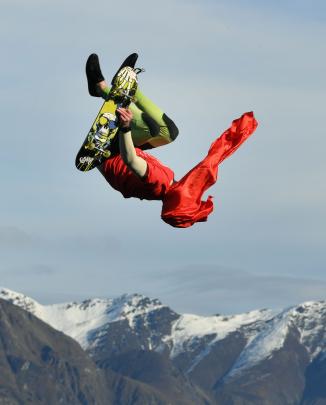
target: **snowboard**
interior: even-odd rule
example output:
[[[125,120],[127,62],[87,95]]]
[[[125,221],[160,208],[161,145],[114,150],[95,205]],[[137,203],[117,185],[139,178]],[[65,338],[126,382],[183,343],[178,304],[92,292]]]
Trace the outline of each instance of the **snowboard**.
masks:
[[[78,170],[86,172],[102,164],[108,158],[112,155],[113,149],[117,149],[116,145],[119,128],[119,122],[116,111],[119,107],[127,108],[134,98],[137,88],[137,75],[142,69],[125,66],[117,74],[118,80],[113,81],[113,85],[106,99],[102,105],[76,157],[75,164]],[[127,83],[127,84],[122,81],[131,70],[135,73],[134,78]]]

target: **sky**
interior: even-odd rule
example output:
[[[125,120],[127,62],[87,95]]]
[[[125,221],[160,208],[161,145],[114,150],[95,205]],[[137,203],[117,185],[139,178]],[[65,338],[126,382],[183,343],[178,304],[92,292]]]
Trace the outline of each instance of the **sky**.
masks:
[[[113,297],[126,293],[141,293],[160,300],[178,312],[199,314],[238,313],[260,308],[282,308],[309,300],[323,300],[326,295],[326,240],[325,137],[326,5],[324,1],[284,1],[265,2],[250,0],[167,0],[161,5],[148,0],[124,1],[122,6],[110,0],[83,1],[1,0],[0,32],[1,36],[0,97],[2,136],[0,152],[1,187],[0,256],[0,285],[27,294],[45,304],[99,297]],[[124,198],[110,187],[96,170],[86,173],[77,172],[74,165],[75,156],[101,105],[101,100],[88,96],[84,62],[94,52],[99,55],[104,76],[110,79],[128,53],[139,53],[138,66],[147,70],[139,76],[139,87],[174,120],[180,131],[178,138],[169,145],[151,151],[154,155],[172,168],[178,179],[204,157],[212,141],[245,111],[253,111],[260,125],[255,133],[237,152],[220,166],[218,182],[208,192],[214,196],[215,209],[207,221],[187,229],[174,229],[160,219],[161,203]]]

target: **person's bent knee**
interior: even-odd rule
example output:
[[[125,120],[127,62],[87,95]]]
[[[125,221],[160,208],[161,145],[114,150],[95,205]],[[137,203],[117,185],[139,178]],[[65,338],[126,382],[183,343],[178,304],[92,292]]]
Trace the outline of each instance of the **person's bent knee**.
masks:
[[[142,112],[142,118],[148,127],[152,138],[159,136],[165,137],[168,142],[169,143],[175,140],[179,133],[179,131],[177,127],[173,121],[164,113],[162,117],[163,122],[166,124],[166,127],[163,126],[163,127],[158,124],[153,118],[146,113]]]
[[[151,116],[144,112],[142,112],[141,116],[143,120],[147,126],[149,130],[151,137],[155,137],[159,135],[160,133],[160,126]]]
[[[173,121],[164,113],[162,118],[166,125],[169,132],[169,136],[171,140],[171,142],[175,140],[177,137],[179,133],[179,131],[177,127]]]

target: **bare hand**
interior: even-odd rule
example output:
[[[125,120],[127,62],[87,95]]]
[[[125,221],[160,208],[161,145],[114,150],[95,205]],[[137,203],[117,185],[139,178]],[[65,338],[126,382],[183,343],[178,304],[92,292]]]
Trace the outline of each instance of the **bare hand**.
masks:
[[[131,110],[124,108],[118,108],[117,111],[120,125],[122,128],[126,128],[130,127],[133,116],[133,114],[131,111]]]

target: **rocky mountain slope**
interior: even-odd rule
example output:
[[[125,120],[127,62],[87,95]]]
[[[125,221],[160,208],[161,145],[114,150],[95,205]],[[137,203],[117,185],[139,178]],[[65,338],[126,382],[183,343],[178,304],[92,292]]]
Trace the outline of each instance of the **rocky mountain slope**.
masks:
[[[322,382],[326,374],[326,302],[309,302],[281,311],[260,310],[233,316],[218,315],[207,317],[186,314],[180,315],[158,301],[139,295],[125,295],[115,299],[94,299],[76,303],[43,306],[30,298],[6,289],[0,289],[0,297],[30,312],[56,329],[78,341],[103,373],[111,372],[150,387],[160,394],[165,394],[165,400],[174,402],[177,394],[184,403],[231,404],[285,404],[326,404],[326,392]]]

